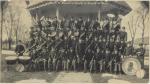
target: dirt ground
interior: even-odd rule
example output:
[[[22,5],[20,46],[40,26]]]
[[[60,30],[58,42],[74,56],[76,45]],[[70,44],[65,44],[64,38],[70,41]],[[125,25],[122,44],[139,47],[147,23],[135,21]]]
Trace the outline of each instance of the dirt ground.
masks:
[[[41,83],[39,82],[44,83],[72,83],[72,82],[76,83],[80,82],[85,83],[110,83],[108,82],[112,83],[116,83],[122,81],[120,82],[136,83],[148,83],[148,77],[147,77],[143,79],[139,79],[135,76],[121,75],[116,75],[108,73],[92,73],[76,72],[56,72],[58,73],[52,72],[20,72],[22,73],[18,72],[3,72],[2,75],[1,82],[6,83],[29,83],[27,82],[38,83],[36,82]]]
[[[1,74],[1,78],[0,82],[5,83],[24,83],[22,82],[27,83],[31,82],[34,83],[73,83],[71,82],[76,83],[80,82],[85,83],[115,83],[119,82],[130,83],[148,83],[149,81],[149,70],[148,66],[145,66],[146,74],[146,76],[142,79],[140,79],[135,76],[131,76],[123,74],[119,74],[103,73],[92,73],[86,72],[88,73],[80,72],[71,72],[73,71],[67,72],[62,71],[60,72],[43,72],[45,71],[37,72],[17,72],[12,70],[8,71],[3,71]]]
[[[18,82],[24,80],[36,79],[40,81],[41,80],[45,80],[47,82],[53,82],[53,81],[57,76],[59,73],[50,72],[52,73],[46,72],[20,72],[22,73],[18,72],[3,72],[2,75],[1,82],[9,83],[13,83]],[[30,81],[33,82],[38,82],[36,81]]]

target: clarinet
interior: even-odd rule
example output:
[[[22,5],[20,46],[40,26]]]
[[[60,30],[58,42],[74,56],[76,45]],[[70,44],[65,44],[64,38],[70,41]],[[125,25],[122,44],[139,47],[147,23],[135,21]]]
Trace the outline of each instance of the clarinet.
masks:
[[[39,48],[43,46],[46,42],[42,43],[41,45],[37,46],[37,43],[35,44],[26,51],[27,52],[28,52],[35,47],[38,48],[35,50],[39,50]]]
[[[24,52],[28,52],[38,44],[35,44],[32,46],[27,50]]]
[[[88,48],[92,45],[94,41],[92,39],[92,41],[87,47],[85,50],[85,54],[86,53]]]
[[[37,47],[36,51],[39,51],[42,47],[42,46],[46,44],[46,42],[43,43],[39,46]]]

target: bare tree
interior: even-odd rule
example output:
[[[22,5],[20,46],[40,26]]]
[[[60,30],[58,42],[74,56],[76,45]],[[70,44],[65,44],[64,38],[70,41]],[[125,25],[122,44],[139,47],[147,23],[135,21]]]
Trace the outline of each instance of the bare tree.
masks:
[[[129,31],[130,29],[131,39],[132,39],[131,42],[132,48],[134,43],[136,32],[136,31],[138,27],[134,26],[133,19],[133,15],[132,17],[132,23],[131,25],[128,21]],[[138,23],[139,16],[136,20],[135,25],[139,24]]]
[[[19,24],[20,26],[19,21],[20,23],[20,19],[19,17],[16,21],[16,26],[14,31],[15,31],[16,43],[17,45],[18,39],[18,32],[20,31],[18,31],[20,27]]]
[[[8,34],[7,32],[8,36],[8,48],[11,49],[12,41],[12,34],[13,30],[14,20],[15,14],[13,14],[11,8],[10,10],[10,6],[8,9],[9,13],[10,23],[10,29],[7,29]]]
[[[1,41],[0,47],[2,50],[2,38],[3,26],[4,15],[4,11],[7,7],[8,2],[6,1],[0,1],[0,4],[1,8],[0,6],[1,14],[1,26],[0,30],[1,28],[1,33],[0,37]]]
[[[9,5],[7,9],[7,12],[5,14],[5,19],[4,17],[5,21],[5,29],[7,37],[8,45],[8,49],[11,49],[12,43],[14,40],[15,39],[16,43],[18,38],[18,34],[19,30],[18,32],[20,19],[19,14],[19,10],[15,11],[17,10],[14,11],[10,5]],[[16,38],[14,38],[15,36]]]
[[[145,30],[146,26],[149,21],[149,17],[147,17],[146,16],[146,14],[142,14],[142,18],[141,16],[142,20],[142,38],[141,36],[142,40],[142,44],[144,44],[144,38]],[[147,19],[147,23],[146,21],[146,17]]]

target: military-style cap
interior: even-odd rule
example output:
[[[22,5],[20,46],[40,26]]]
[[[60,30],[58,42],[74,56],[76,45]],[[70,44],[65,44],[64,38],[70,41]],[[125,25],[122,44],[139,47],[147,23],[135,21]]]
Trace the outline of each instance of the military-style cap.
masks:
[[[56,34],[56,31],[53,31],[51,32],[47,35],[51,37],[56,36],[57,32]]]
[[[68,33],[68,35],[69,37],[72,33],[71,29]]]
[[[63,32],[61,30],[58,34],[59,37],[62,37],[63,36]]]
[[[74,34],[74,36],[79,36],[79,31],[75,31]]]

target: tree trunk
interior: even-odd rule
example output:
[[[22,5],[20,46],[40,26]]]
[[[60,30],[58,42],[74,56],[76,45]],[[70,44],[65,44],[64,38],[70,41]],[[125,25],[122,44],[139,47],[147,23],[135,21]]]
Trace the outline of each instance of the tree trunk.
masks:
[[[3,14],[4,10],[3,12],[4,8],[5,7],[3,7],[5,3],[4,1],[1,1],[0,5],[1,3],[1,29],[0,27],[1,31],[0,29],[1,33],[0,38],[1,41],[0,46],[0,50],[2,50],[2,41],[3,43],[2,39],[3,27],[3,21],[4,17],[3,19]]]
[[[12,39],[10,37],[8,40],[8,49],[11,50]]]
[[[16,46],[18,41],[18,37],[17,28],[16,30]]]
[[[1,29],[0,27],[1,33],[0,37],[1,41],[0,46],[0,50],[2,50],[2,33],[3,29],[2,31],[3,27],[3,11],[2,2],[1,5]]]

